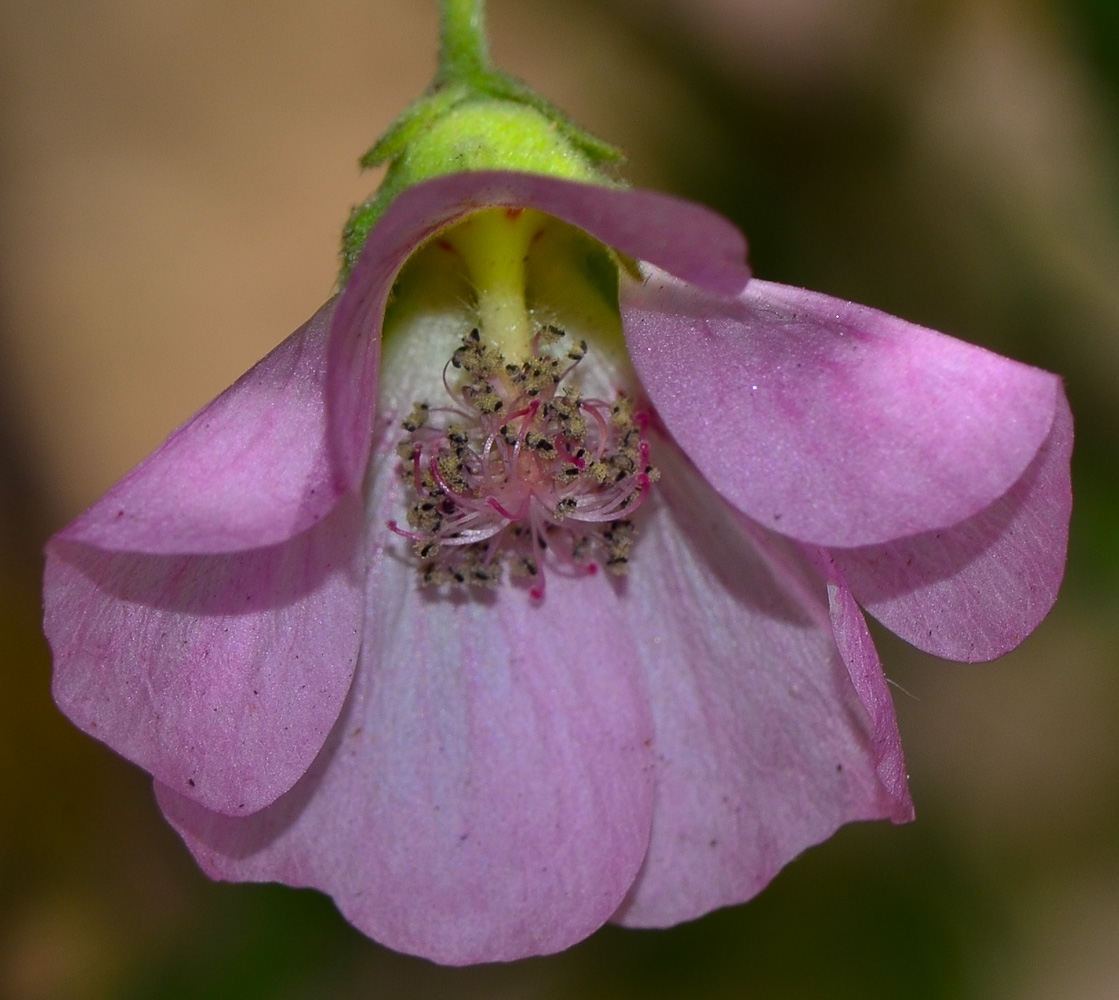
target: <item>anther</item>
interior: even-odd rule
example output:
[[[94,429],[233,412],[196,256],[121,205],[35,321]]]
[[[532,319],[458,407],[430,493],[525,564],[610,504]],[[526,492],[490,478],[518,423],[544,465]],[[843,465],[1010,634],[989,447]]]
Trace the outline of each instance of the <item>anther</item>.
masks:
[[[562,384],[586,354],[585,341],[566,352],[571,364],[545,351],[565,338],[564,330],[548,323],[534,334],[531,356],[515,365],[483,342],[477,327],[468,332],[444,369],[444,382],[455,405],[435,410],[425,402],[417,403],[402,423],[408,435],[397,447],[403,481],[413,494],[406,508],[407,530],[390,521],[390,530],[411,540],[422,586],[493,586],[500,580],[502,563],[508,563],[512,578],[531,581],[529,596],[537,602],[544,599],[546,570],[587,577],[597,570],[595,555],[614,574],[627,571],[635,532],[629,515],[642,503],[658,473],[650,463],[645,414],[635,411],[632,399],[621,394],[612,402],[584,398],[575,384]],[[461,371],[457,385],[446,378],[449,367]]]

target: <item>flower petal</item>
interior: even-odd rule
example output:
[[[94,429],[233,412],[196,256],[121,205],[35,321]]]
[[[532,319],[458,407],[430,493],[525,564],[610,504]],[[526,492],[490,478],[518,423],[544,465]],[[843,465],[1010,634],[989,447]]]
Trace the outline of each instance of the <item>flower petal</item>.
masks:
[[[850,547],[875,544],[956,524],[980,512],[1009,490],[1033,460],[1052,427],[1060,386],[1055,376],[882,313],[821,295],[754,279],[736,300],[718,299],[655,271],[644,284],[624,282],[622,307],[627,340],[637,373],[669,431],[711,484],[738,509],[765,526],[808,543]]]
[[[651,721],[640,669],[618,625],[626,610],[605,580],[549,577],[544,605],[536,607],[521,588],[506,585],[484,598],[431,596],[420,591],[401,540],[382,531],[374,535],[365,642],[351,697],[326,748],[307,776],[276,805],[246,820],[215,816],[166,789],[157,789],[161,806],[208,874],[228,880],[274,880],[317,887],[331,894],[348,920],[386,946],[452,964],[504,960],[561,950],[589,934],[609,917],[630,885],[645,853],[652,805]],[[371,506],[372,523],[384,524],[399,503],[390,471]]]
[[[326,441],[325,379],[327,342],[334,311],[332,300],[224,393],[175,431],[158,450],[138,465],[57,537],[117,552],[143,552],[153,554],[219,553],[264,547],[292,538],[329,514],[344,488],[332,473]]]
[[[1071,508],[1070,461],[1073,432],[1071,413],[1062,391],[1050,435],[1025,473],[1004,496],[979,514],[951,528],[866,548],[832,550],[832,557],[858,601],[884,625],[919,648],[942,657],[973,662],[992,659],[1012,649],[1037,627],[1054,603],[1064,573]]]
[[[904,822],[913,818],[913,810],[908,791],[904,757],[892,699],[879,658],[862,613],[849,590],[842,585],[830,582],[827,587],[833,634],[863,708],[870,720],[875,765],[881,784],[893,803],[891,818],[896,822]]]
[[[647,260],[715,294],[730,295],[739,292],[749,279],[744,236],[730,222],[703,206],[651,191],[611,188],[538,175],[507,172],[471,172],[438,177],[400,193],[374,227],[342,295],[335,318],[330,351],[330,406],[332,459],[343,484],[352,485],[361,482],[368,454],[368,437],[376,401],[381,323],[394,277],[409,256],[427,239],[469,213],[491,207],[534,208],[581,228],[601,242],[637,259]]]
[[[363,598],[360,562],[363,519],[360,502],[350,495],[322,522],[285,544],[238,554],[170,556],[107,552],[57,536],[47,547],[45,628],[54,653],[54,697],[60,707],[78,726],[182,793],[221,813],[244,814],[260,809],[292,786],[318,753],[343,704],[357,658]]]
[[[646,861],[629,899],[614,919],[633,926],[666,926],[748,898],[760,891],[786,863],[848,821],[888,817],[900,822],[911,817],[908,798],[882,783],[875,747],[875,730],[833,637],[821,578],[788,542],[744,521],[669,444],[653,456],[662,471],[658,506],[642,526],[628,577],[628,616],[648,671],[656,732],[657,786],[651,839]]]

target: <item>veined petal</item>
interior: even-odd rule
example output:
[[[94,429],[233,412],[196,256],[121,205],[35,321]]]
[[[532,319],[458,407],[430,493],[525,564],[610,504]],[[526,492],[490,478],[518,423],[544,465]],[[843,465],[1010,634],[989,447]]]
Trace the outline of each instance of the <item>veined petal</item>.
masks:
[[[334,307],[334,299],[227,390],[173,433],[158,450],[127,474],[94,505],[55,537],[112,551],[157,554],[220,553],[265,547],[294,537],[328,515],[346,487],[332,472],[326,440],[326,351]]]
[[[823,581],[788,542],[744,521],[669,444],[653,455],[663,472],[654,509],[642,525],[627,581],[630,623],[648,673],[654,714],[657,781],[651,840],[646,861],[629,898],[614,919],[632,926],[663,926],[695,917],[717,907],[744,901],[760,891],[786,863],[851,820],[884,818],[909,819],[908,799],[901,805],[895,788],[883,785],[875,745],[876,729],[832,635]]]
[[[452,964],[504,960],[561,950],[589,934],[613,913],[635,876],[646,848],[652,805],[651,720],[642,676],[623,629],[626,607],[603,578],[550,577],[544,606],[535,605],[521,588],[505,585],[484,599],[421,593],[402,538],[374,529],[365,641],[351,696],[330,740],[308,775],[276,805],[246,820],[216,816],[164,788],[157,789],[161,806],[208,874],[230,880],[274,880],[324,889],[357,928],[393,948]],[[373,526],[383,525],[397,510],[399,488],[384,448],[369,513]]]
[[[874,310],[810,292],[753,279],[737,299],[719,299],[653,270],[645,283],[623,282],[622,303],[627,342],[638,375],[669,431],[707,479],[733,505],[764,526],[807,543],[849,547],[877,544],[957,524],[991,505],[1019,480],[1050,433],[1061,388],[1058,377]]]
[[[1053,605],[1064,571],[1072,500],[1069,470],[1073,432],[1071,411],[1061,391],[1056,416],[1048,438],[1027,470],[1006,494],[982,512],[953,527],[876,546],[831,550],[831,555],[859,603],[887,627],[917,647],[939,656],[971,662],[992,659],[1014,648],[1035,629]]]
[[[55,656],[53,691],[57,703],[76,725],[152,773],[158,780],[212,809],[234,815],[252,813],[273,801],[296,782],[320,750],[344,702],[357,659],[363,602],[361,562],[363,519],[360,501],[349,495],[324,520],[287,543],[236,554],[168,556],[106,551],[59,537],[47,546],[45,629]]]
[[[631,257],[653,263],[714,294],[729,295],[739,292],[749,279],[744,236],[730,222],[705,207],[651,191],[611,188],[538,175],[507,172],[470,172],[439,177],[406,190],[396,198],[374,228],[340,299],[330,349],[330,395],[331,443],[334,466],[345,485],[361,482],[368,454],[368,437],[375,407],[381,324],[394,277],[409,256],[426,240],[468,214],[490,207],[533,208],[581,228],[603,243]]]

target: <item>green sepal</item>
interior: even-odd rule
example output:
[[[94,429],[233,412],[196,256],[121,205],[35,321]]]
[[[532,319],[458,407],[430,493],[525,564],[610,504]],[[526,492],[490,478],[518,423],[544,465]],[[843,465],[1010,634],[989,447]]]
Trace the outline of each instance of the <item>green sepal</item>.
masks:
[[[480,0],[443,0],[443,41],[440,66],[432,87],[403,113],[359,160],[363,169],[389,164],[379,190],[352,210],[343,231],[340,285],[344,283],[357,261],[369,232],[394,198],[405,189],[435,176],[474,170],[510,170],[544,174],[609,186],[619,185],[610,170],[624,159],[620,151],[571,123],[556,107],[515,78],[489,66],[485,43]]]
[[[458,104],[470,98],[470,88],[461,84],[454,84],[435,90],[431,90],[411,104],[402,114],[395,119],[386,131],[368,151],[359,160],[362,169],[374,168],[398,155],[428,127]]]
[[[460,82],[437,85],[418,99],[390,125],[386,131],[359,161],[363,169],[374,168],[398,155],[430,125],[460,104],[483,97],[523,104],[536,110],[556,125],[570,143],[595,164],[620,165],[625,159],[622,151],[570,122],[554,104],[537,94],[516,78],[499,71],[489,71],[483,78],[466,84]]]
[[[361,253],[369,232],[394,198],[409,187],[437,176],[466,171],[507,170],[536,173],[613,187],[619,183],[600,169],[599,164],[552,118],[523,102],[487,96],[470,95],[456,103],[427,103],[398,120],[382,140],[366,156],[367,161],[391,161],[381,185],[371,197],[353,209],[343,231],[341,283],[345,281]]]

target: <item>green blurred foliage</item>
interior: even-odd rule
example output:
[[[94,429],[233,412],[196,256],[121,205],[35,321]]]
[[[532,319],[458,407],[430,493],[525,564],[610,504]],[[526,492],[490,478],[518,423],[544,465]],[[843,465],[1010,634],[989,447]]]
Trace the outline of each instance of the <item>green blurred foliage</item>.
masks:
[[[1119,100],[1119,6],[1109,0],[1052,0],[1058,10],[1064,9],[1071,15],[1070,20],[1094,67],[1110,91],[1113,100]]]

